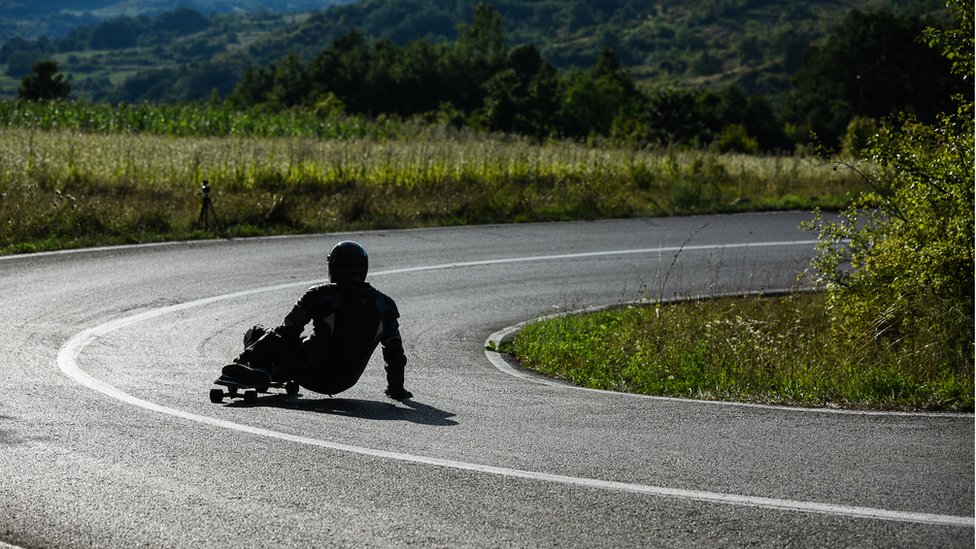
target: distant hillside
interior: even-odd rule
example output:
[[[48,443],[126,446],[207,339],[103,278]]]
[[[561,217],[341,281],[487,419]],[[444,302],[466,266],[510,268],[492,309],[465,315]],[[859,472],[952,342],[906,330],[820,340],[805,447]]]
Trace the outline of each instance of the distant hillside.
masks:
[[[319,10],[333,5],[347,3],[353,0],[42,0],[0,0],[0,44],[16,36],[28,39],[35,39],[40,37],[57,38],[82,25],[93,24],[105,19],[127,16],[154,15],[180,8],[189,8],[204,14],[265,12],[272,13],[292,13]]]
[[[50,40],[6,40],[0,48],[0,96],[15,96],[18,80],[38,57],[53,57],[70,77],[75,96],[90,99],[176,101],[206,97],[214,89],[226,95],[247,66],[261,67],[294,53],[307,60],[355,27],[368,40],[389,39],[400,45],[415,40],[454,41],[458,25],[469,21],[476,0],[365,0],[302,14],[280,15],[270,13],[332,3],[328,0],[69,0],[44,2],[43,11],[33,0],[0,0],[0,15],[41,13],[91,24],[50,35]],[[507,44],[535,44],[546,59],[560,69],[591,66],[601,48],[610,46],[639,83],[693,87],[738,84],[746,93],[779,96],[788,85],[806,47],[823,39],[851,9],[869,10],[886,9],[900,14],[925,15],[940,13],[942,0],[813,0],[801,3],[790,0],[660,0],[650,3],[645,0],[495,0],[490,2],[501,15]],[[151,17],[104,19],[108,14],[155,13],[178,4],[195,6],[202,21],[183,8]]]
[[[824,38],[853,7],[865,11],[884,9],[903,15],[926,15],[944,10],[943,0],[816,0],[800,2],[793,0],[620,0],[495,0],[490,2],[501,14],[509,45],[532,43],[539,47],[544,57],[558,67],[591,66],[602,47],[610,46],[640,82],[716,85],[737,82],[750,93],[780,93],[808,45]],[[307,58],[353,28],[372,39],[388,38],[400,44],[416,38],[454,40],[458,24],[469,20],[475,0],[365,0],[315,14],[289,31],[261,41],[250,48],[248,54],[260,64],[278,59],[293,51]]]

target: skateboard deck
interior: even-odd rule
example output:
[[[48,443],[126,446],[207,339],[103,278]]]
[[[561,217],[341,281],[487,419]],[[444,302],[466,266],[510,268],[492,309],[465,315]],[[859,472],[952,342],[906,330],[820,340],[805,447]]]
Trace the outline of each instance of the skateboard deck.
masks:
[[[221,386],[226,387],[226,390],[222,388],[213,388],[210,392],[210,400],[214,403],[222,403],[225,397],[229,398],[232,402],[234,398],[241,398],[245,402],[250,404],[256,402],[258,393],[269,393],[271,388],[284,389],[287,394],[293,396],[298,394],[299,388],[298,382],[292,380],[284,381],[273,381],[267,384],[258,385],[250,384],[224,376],[220,376],[214,383]]]

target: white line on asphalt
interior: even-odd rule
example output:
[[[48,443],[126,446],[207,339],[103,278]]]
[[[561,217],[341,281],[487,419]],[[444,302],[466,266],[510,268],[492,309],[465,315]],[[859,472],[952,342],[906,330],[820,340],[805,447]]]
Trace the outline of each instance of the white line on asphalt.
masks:
[[[164,406],[138,398],[91,376],[80,368],[77,360],[85,348],[100,338],[122,328],[168,314],[221,301],[246,297],[261,293],[315,284],[322,281],[307,281],[282,284],[230,293],[154,309],[110,321],[82,331],[71,338],[58,352],[58,365],[63,373],[80,384],[123,402],[152,411],[212,426],[280,440],[381,458],[502,476],[557,483],[568,485],[739,506],[753,507],[871,519],[951,526],[974,527],[974,517],[900,511],[815,502],[811,502],[683,489],[569,476],[486,465],[356,446],[280,432],[201,415]],[[668,247],[500,259],[454,263],[380,271],[370,276],[378,276],[444,269],[511,263],[568,259],[601,256],[658,253],[670,251],[810,245],[816,241],[775,242],[706,246]]]

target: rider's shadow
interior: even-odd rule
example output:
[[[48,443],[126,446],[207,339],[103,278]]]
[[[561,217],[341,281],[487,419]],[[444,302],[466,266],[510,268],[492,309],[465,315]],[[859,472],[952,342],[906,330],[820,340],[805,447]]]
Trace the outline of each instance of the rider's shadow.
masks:
[[[232,402],[229,406],[266,406],[374,420],[396,420],[436,426],[454,426],[459,423],[451,419],[455,414],[409,399],[396,403],[368,400],[336,398],[305,399],[281,394],[260,397],[253,405],[240,401]]]

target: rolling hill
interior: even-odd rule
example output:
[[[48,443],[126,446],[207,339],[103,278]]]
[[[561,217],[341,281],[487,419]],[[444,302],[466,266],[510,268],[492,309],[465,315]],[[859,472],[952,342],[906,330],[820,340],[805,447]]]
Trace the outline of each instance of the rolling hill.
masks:
[[[120,17],[133,17],[143,15],[155,15],[180,8],[191,9],[207,15],[225,13],[293,13],[319,10],[333,5],[345,3],[350,0],[47,0],[40,2],[33,0],[0,0],[0,44],[16,36],[28,39],[35,39],[44,36],[51,38],[61,37],[79,26],[95,24],[103,20]]]
[[[0,96],[14,96],[19,79],[37,58],[53,57],[71,80],[75,96],[94,100],[177,101],[205,98],[214,90],[226,95],[246,67],[274,63],[293,52],[306,60],[354,28],[370,40],[388,39],[400,45],[422,38],[433,42],[454,40],[459,25],[469,21],[475,0],[365,0],[302,13],[282,13],[330,3],[326,0],[102,0],[46,2],[42,9],[25,0],[0,0],[0,12],[7,21],[16,14],[21,22],[43,28],[43,22],[72,17],[81,24],[59,34],[52,30],[45,38],[32,38],[28,32],[5,42],[0,50],[0,63],[6,63],[0,82]],[[590,66],[601,48],[611,47],[638,82],[645,84],[708,87],[736,84],[750,94],[778,95],[786,89],[806,47],[823,39],[851,9],[889,11],[923,16],[940,12],[940,0],[818,0],[800,3],[788,0],[662,0],[652,3],[636,0],[585,1],[537,0],[496,0],[491,3],[501,15],[507,44],[536,44],[546,59],[561,69]],[[178,4],[195,9],[169,9]]]

